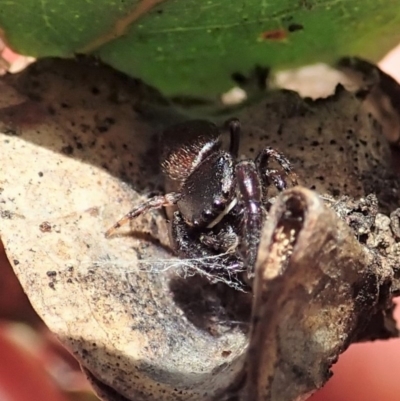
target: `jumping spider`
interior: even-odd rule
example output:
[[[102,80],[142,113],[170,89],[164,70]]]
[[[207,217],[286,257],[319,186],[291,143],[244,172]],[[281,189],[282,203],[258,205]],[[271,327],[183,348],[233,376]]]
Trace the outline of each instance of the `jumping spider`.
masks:
[[[111,227],[106,234],[108,236],[121,226],[140,215],[154,209],[176,205],[177,209],[173,215],[171,223],[171,237],[172,247],[178,256],[198,260],[212,256],[216,258],[215,265],[223,266],[226,271],[232,273],[247,271],[248,277],[253,276],[261,230],[265,220],[268,200],[268,189],[272,183],[280,192],[288,187],[284,176],[290,177],[292,185],[297,185],[296,177],[288,160],[280,153],[269,147],[263,148],[254,161],[250,159],[238,160],[238,154],[241,128],[238,119],[232,119],[227,122],[230,134],[229,152],[222,149],[221,133],[213,123],[202,120],[189,121],[170,127],[163,132],[162,143],[161,166],[166,176],[179,183],[179,191],[153,197],[137,206]],[[269,168],[270,159],[277,161],[283,171]]]

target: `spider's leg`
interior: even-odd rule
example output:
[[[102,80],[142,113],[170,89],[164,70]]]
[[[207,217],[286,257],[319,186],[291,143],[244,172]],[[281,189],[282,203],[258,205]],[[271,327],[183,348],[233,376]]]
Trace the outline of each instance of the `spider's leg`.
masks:
[[[241,221],[241,230],[242,234],[239,246],[239,251],[244,261],[249,278],[253,276],[261,233],[264,220],[264,210],[262,204],[263,197],[262,186],[257,168],[254,162],[250,160],[245,160],[240,162],[236,166],[236,174],[239,202],[243,208],[243,215]]]
[[[208,248],[199,241],[195,231],[185,222],[180,212],[176,211],[173,215],[171,223],[171,240],[172,246],[178,256],[185,258],[197,258],[206,257],[212,255],[211,249]]]
[[[225,123],[227,124],[230,134],[230,146],[229,151],[235,160],[238,156],[240,140],[241,130],[241,125],[239,120],[235,118],[232,118]]]
[[[276,161],[282,168],[286,176],[290,179],[292,186],[297,186],[297,175],[293,172],[291,163],[289,161],[284,155],[274,149],[270,147],[266,147],[260,152],[255,161],[258,169],[265,183],[266,189],[272,182],[278,190],[282,191],[287,188],[287,183],[285,177],[281,174],[275,169],[268,168],[269,162],[271,159]]]
[[[199,270],[209,273],[222,269],[232,272],[242,271],[243,267],[241,262],[235,254],[220,254],[202,242],[200,238],[202,234],[201,232],[187,225],[180,212],[176,211],[173,215],[171,226],[171,238],[172,246],[176,254],[181,258],[190,260]]]
[[[111,236],[118,228],[144,213],[146,213],[154,209],[157,209],[162,207],[175,205],[181,198],[181,194],[176,192],[172,192],[165,195],[153,197],[143,202],[133,209],[114,224],[111,228],[106,231],[106,237]]]

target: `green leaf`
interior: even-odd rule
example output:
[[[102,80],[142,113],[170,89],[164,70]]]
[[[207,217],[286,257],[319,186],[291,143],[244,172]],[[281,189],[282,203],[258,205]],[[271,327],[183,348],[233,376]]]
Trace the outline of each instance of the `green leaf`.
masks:
[[[135,0],[119,1],[99,0],[93,1],[71,0],[2,0],[0,10],[0,25],[9,44],[18,52],[38,57],[51,56],[69,57],[76,53],[87,53],[96,55],[119,70],[139,78],[156,87],[169,96],[188,95],[192,96],[213,97],[235,85],[232,78],[234,74],[244,77],[249,77],[257,66],[279,69],[288,68],[321,61],[330,63],[345,55],[354,55],[376,61],[400,41],[400,9],[398,0],[210,0]]]

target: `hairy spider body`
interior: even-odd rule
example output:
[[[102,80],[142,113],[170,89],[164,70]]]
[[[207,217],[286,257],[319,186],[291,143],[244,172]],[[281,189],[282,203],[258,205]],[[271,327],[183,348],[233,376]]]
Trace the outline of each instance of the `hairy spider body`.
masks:
[[[179,183],[179,191],[151,198],[139,205],[127,214],[107,231],[106,235],[112,234],[117,228],[147,211],[165,206],[176,205],[177,209],[173,215],[171,223],[171,239],[172,247],[178,256],[198,260],[212,256],[216,258],[215,264],[231,272],[247,271],[249,277],[253,276],[261,232],[266,214],[269,188],[272,183],[280,192],[287,187],[286,176],[290,177],[294,186],[297,182],[289,161],[280,153],[269,147],[263,149],[255,159],[238,160],[240,132],[240,123],[236,118],[228,122],[230,134],[230,145],[229,150],[222,149],[221,133],[213,123],[202,120],[189,121],[170,127],[163,132],[162,141],[161,166],[166,176]],[[283,171],[269,168],[269,163],[271,159],[276,161]]]

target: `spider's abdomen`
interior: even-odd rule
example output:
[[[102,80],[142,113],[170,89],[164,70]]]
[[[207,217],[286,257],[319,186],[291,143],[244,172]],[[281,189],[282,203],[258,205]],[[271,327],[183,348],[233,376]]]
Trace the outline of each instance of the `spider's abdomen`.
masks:
[[[164,172],[168,177],[174,180],[183,182],[205,158],[220,147],[219,131],[216,125],[208,121],[202,120],[195,120],[175,125],[166,129],[163,133],[162,142],[161,165]]]

